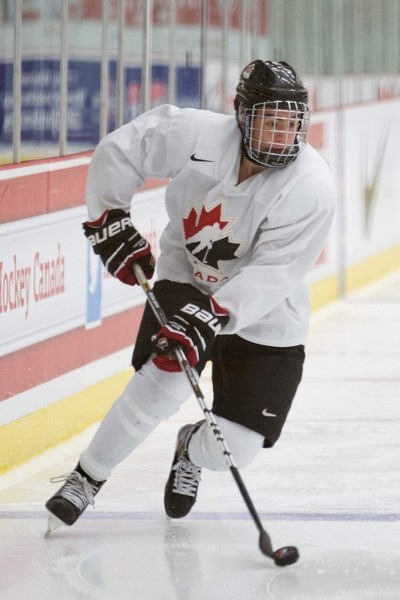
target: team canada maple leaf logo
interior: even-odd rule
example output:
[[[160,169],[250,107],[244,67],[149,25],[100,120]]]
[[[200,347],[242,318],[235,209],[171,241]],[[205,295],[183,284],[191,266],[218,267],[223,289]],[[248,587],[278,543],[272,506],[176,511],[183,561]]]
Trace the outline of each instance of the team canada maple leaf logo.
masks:
[[[186,244],[186,248],[195,259],[195,261],[219,271],[220,271],[220,261],[229,261],[237,258],[236,252],[242,243],[232,241],[230,237],[230,227],[233,219],[224,219],[222,216],[222,204],[219,204],[208,210],[204,206],[198,212],[194,206],[190,211],[187,217],[183,218],[183,225]]]

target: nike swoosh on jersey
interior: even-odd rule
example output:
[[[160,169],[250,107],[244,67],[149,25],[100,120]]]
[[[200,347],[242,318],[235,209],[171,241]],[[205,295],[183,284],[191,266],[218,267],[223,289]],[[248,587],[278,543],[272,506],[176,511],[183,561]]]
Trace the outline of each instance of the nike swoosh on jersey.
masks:
[[[270,413],[269,414],[268,409],[263,409],[262,411],[262,415],[266,417],[277,417],[277,415],[272,413]]]
[[[206,159],[196,158],[195,153],[193,154],[192,154],[190,158],[192,161],[201,162],[214,162],[214,161]]]

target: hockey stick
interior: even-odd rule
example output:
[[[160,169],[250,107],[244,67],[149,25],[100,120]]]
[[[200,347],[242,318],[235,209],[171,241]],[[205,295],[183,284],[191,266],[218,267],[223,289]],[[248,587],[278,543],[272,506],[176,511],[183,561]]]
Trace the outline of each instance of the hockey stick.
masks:
[[[299,554],[297,548],[292,546],[287,546],[273,551],[270,537],[263,527],[262,523],[246,488],[239,471],[234,462],[225,440],[219,428],[213,413],[207,406],[204,396],[199,385],[195,374],[188,362],[185,354],[182,348],[178,347],[175,352],[178,361],[182,369],[185,373],[195,396],[205,417],[207,423],[214,434],[245,503],[254,521],[259,533],[259,546],[262,553],[268,557],[273,559],[276,565],[281,566],[289,565],[294,563],[299,559]],[[134,263],[133,267],[134,273],[139,283],[147,297],[148,302],[161,326],[164,326],[167,322],[167,318],[139,264]]]

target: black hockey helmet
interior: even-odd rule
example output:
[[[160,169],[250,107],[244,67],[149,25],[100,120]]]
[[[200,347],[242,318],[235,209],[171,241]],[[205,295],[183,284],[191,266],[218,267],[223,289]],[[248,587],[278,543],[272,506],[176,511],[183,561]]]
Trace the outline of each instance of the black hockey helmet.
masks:
[[[237,95],[235,99],[235,103],[243,103],[248,106],[261,101],[294,101],[308,103],[308,92],[301,80],[293,68],[287,63],[283,61],[276,62],[272,61],[264,61],[257,59],[245,67],[241,73],[239,82],[236,89]]]
[[[309,119],[308,92],[294,69],[286,62],[263,61],[258,59],[248,64],[242,71],[237,88],[234,103],[238,124],[242,134],[242,148],[245,154],[251,161],[264,166],[283,167],[293,161],[306,146]],[[289,147],[283,144],[281,148],[269,150],[262,147],[259,141],[260,135],[256,135],[252,126],[255,115],[268,109],[270,115],[275,112],[276,124],[276,132],[281,135],[282,120],[282,111],[288,111],[287,119],[297,119],[297,135],[293,144]],[[277,117],[279,111],[279,120]]]

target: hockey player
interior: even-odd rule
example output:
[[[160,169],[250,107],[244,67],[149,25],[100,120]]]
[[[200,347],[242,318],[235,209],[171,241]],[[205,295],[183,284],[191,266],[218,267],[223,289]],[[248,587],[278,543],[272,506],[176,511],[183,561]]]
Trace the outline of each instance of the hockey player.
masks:
[[[293,68],[285,62],[254,60],[241,73],[235,100],[235,117],[197,109],[182,109],[168,105],[159,106],[106,136],[96,148],[89,170],[87,189],[88,221],[83,224],[84,233],[110,273],[128,285],[138,284],[131,265],[137,260],[149,279],[154,275],[154,261],[149,244],[133,226],[130,217],[132,195],[147,178],[171,178],[165,195],[169,221],[161,237],[154,293],[170,321],[162,329],[147,304],[131,359],[135,374],[103,420],[73,472],[54,480],[66,482],[45,505],[51,514],[71,526],[93,500],[115,466],[128,456],[160,422],[175,413],[191,393],[191,388],[176,359],[175,348],[182,347],[191,366],[200,374],[207,361],[212,360],[213,411],[238,467],[246,467],[262,448],[271,448],[279,438],[302,375],[309,316],[309,298],[304,280],[324,247],[333,218],[334,198],[332,175],[325,161],[307,142],[309,115],[307,90]],[[202,468],[224,470],[228,468],[212,431],[204,421],[183,426],[178,433],[176,449],[165,490],[165,511],[172,518],[187,516],[195,502]]]

